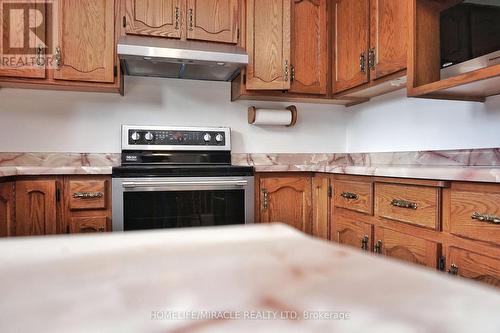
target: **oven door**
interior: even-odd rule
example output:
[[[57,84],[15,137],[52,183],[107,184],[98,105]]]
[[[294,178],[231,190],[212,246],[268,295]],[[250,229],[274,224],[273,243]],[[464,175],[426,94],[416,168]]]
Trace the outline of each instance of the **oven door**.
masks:
[[[155,229],[226,225],[252,223],[254,219],[253,215],[254,205],[253,177],[177,177],[155,178],[113,178],[113,231],[121,231]]]

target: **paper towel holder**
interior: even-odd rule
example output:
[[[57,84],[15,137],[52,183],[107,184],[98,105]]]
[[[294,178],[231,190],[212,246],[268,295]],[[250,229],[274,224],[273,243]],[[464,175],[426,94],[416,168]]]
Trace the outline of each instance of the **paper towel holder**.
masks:
[[[287,127],[291,127],[295,125],[297,121],[298,117],[297,108],[294,104],[289,106],[282,110],[291,112],[292,116],[292,119],[290,124],[285,126]],[[249,124],[253,124],[255,123],[257,108],[254,106],[250,106],[248,109],[248,122]]]

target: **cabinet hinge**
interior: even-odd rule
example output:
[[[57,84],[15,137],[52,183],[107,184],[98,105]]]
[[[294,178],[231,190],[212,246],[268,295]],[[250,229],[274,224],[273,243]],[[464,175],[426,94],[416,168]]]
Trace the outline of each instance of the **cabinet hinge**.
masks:
[[[116,78],[118,74],[118,67],[115,65],[113,69],[114,77]]]
[[[60,188],[56,188],[56,202],[60,202],[61,200],[61,193]]]
[[[446,258],[443,256],[441,256],[440,258],[439,256],[438,269],[441,271],[445,271],[446,267]]]
[[[328,197],[332,198],[333,196],[333,189],[331,185],[329,185],[328,188]]]
[[[243,84],[247,85],[246,84],[246,74],[244,74],[243,77]]]
[[[123,25],[123,27],[126,28],[126,18],[127,17],[123,16],[123,21],[122,19]]]

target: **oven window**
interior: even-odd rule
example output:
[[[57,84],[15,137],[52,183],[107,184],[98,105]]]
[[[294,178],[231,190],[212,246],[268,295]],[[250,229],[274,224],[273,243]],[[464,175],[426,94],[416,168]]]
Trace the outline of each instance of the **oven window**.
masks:
[[[124,192],[124,230],[135,230],[169,228],[198,227],[237,224],[245,224],[244,190],[208,190],[204,191],[138,192]]]

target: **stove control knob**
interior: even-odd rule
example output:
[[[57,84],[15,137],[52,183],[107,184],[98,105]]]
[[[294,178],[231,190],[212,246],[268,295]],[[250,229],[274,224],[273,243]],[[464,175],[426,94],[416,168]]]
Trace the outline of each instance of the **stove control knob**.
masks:
[[[135,132],[131,134],[131,139],[134,141],[138,141],[140,138],[140,134],[137,132]]]
[[[154,139],[154,135],[150,132],[147,132],[145,135],[145,139],[148,141],[152,141]]]
[[[224,137],[223,135],[219,133],[220,134],[217,134],[215,138],[217,142],[222,142],[224,138]]]
[[[207,133],[203,136],[203,140],[206,142],[210,142],[212,138],[210,134],[208,133]]]

